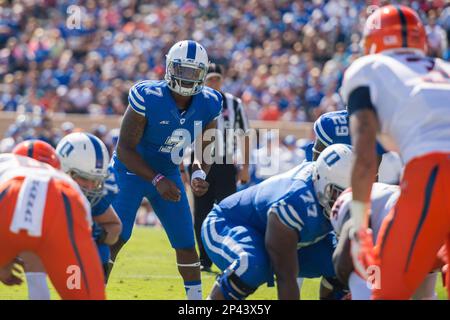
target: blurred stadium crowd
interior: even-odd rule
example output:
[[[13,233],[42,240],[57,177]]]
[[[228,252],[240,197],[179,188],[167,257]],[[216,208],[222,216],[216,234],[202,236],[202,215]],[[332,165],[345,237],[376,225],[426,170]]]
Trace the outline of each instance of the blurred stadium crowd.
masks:
[[[313,121],[322,113],[344,108],[337,92],[344,70],[359,54],[360,31],[368,13],[368,4],[383,4],[383,1],[339,0],[288,0],[266,1],[200,0],[196,1],[166,0],[141,1],[137,0],[108,1],[104,0],[25,0],[15,1],[0,0],[0,103],[0,110],[27,112],[41,107],[42,111],[93,114],[122,114],[126,108],[128,90],[134,82],[143,79],[162,79],[165,71],[165,54],[173,43],[181,39],[195,39],[207,48],[211,61],[224,64],[227,71],[225,90],[242,97],[250,119],[271,120]],[[419,9],[427,28],[432,54],[449,59],[448,39],[450,32],[450,7],[445,0],[417,0],[413,1],[398,1]],[[73,25],[73,9],[72,4],[81,9],[81,23]]]

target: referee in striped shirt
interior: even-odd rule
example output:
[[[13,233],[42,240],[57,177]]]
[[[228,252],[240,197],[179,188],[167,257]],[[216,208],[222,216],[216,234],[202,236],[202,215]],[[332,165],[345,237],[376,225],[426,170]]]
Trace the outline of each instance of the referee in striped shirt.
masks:
[[[236,159],[237,149],[236,139],[230,133],[226,134],[226,129],[241,129],[244,133],[249,129],[248,120],[245,114],[241,100],[229,93],[225,93],[221,91],[224,71],[222,65],[211,63],[209,67],[205,85],[218,91],[222,94],[223,102],[222,112],[217,121],[217,128],[223,135],[223,143],[215,143],[214,147],[215,159],[221,158],[221,163],[213,163],[206,179],[209,184],[209,188],[206,194],[200,197],[194,196],[194,225],[195,233],[200,253],[201,270],[210,271],[212,263],[204,249],[201,238],[201,225],[215,203],[217,203],[237,191],[237,182],[240,181],[243,185],[249,181],[249,139],[247,135],[240,135],[241,143],[238,145],[241,146],[242,165],[237,165],[232,161]],[[188,173],[192,173],[192,169],[190,165]]]

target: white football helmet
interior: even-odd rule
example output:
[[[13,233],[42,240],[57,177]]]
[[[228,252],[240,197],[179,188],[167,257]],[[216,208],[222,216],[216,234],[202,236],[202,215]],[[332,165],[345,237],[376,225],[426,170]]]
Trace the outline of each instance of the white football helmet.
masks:
[[[97,137],[89,133],[84,133],[79,132],[72,133],[64,137],[58,144],[56,148],[56,152],[60,160],[62,170],[74,178],[79,177],[92,181],[97,182],[95,188],[91,189],[86,188],[80,185],[81,189],[91,204],[91,206],[95,206],[104,195],[104,181],[109,177],[108,165],[110,160],[108,151],[104,143]]]
[[[324,207],[325,215],[329,217],[333,205],[337,198],[346,188],[350,187],[351,181],[352,160],[353,154],[351,145],[341,144],[333,144],[322,151],[320,155],[316,161],[313,176],[314,187],[320,204]]]
[[[191,96],[197,94],[202,90],[207,73],[209,62],[207,53],[204,47],[192,40],[184,40],[173,45],[166,56],[166,68],[165,79],[167,82],[170,89],[178,94],[185,96]]]

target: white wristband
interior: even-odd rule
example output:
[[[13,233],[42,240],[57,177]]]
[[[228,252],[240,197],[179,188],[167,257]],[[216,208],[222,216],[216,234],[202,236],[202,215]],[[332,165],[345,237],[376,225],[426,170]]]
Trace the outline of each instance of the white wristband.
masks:
[[[198,178],[202,180],[205,180],[207,175],[206,174],[203,170],[197,170],[193,172],[191,176],[191,181],[195,179],[196,178]]]
[[[365,215],[369,207],[369,204],[361,201],[354,200],[351,202],[350,213],[351,211],[351,216],[353,220],[353,225],[358,231],[363,225],[363,223],[366,218]]]

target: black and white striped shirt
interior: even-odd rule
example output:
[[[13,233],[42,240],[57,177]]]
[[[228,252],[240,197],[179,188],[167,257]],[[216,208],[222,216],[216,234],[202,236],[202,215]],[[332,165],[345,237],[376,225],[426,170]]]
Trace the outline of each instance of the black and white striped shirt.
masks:
[[[223,141],[225,143],[215,143],[215,149],[219,156],[224,156],[231,157],[235,155],[237,147],[235,136],[237,131],[238,130],[245,134],[248,131],[249,127],[248,119],[247,119],[241,99],[238,98],[229,93],[223,93],[221,92],[223,100],[222,112],[217,119],[217,129],[222,133]]]

